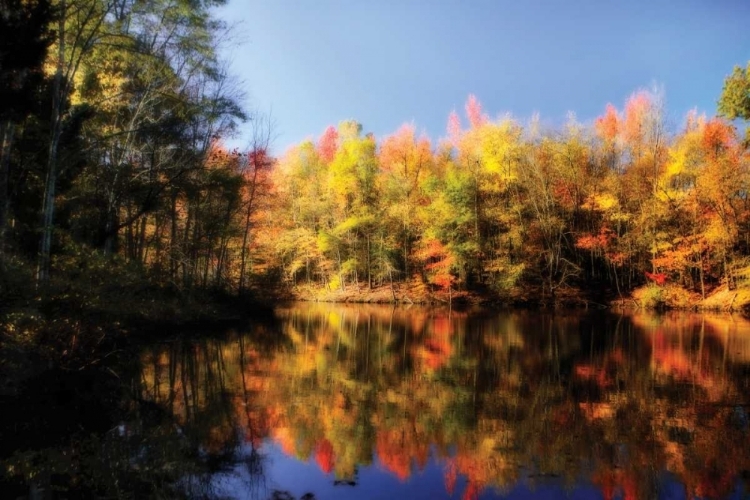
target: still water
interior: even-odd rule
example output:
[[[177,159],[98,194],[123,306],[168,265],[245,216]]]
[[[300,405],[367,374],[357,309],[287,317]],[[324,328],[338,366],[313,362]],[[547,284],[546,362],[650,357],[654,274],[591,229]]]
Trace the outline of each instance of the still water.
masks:
[[[567,312],[560,314],[521,311],[472,313],[436,309],[297,303],[277,310],[279,323],[208,339],[171,342],[146,349],[141,355],[140,398],[169,413],[174,433],[193,436],[199,460],[214,461],[214,467],[184,474],[178,484],[189,496],[225,498],[343,499],[474,498],[746,498],[750,491],[750,321],[726,315]]]

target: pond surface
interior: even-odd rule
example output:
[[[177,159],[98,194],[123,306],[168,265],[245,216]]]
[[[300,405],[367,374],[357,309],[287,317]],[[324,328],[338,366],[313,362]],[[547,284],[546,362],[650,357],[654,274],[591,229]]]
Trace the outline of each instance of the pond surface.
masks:
[[[194,459],[212,466],[180,471],[179,488],[190,497],[314,499],[520,498],[746,498],[750,490],[750,322],[726,315],[565,312],[556,314],[524,311],[471,313],[434,309],[309,303],[278,308],[278,322],[215,337],[160,343],[142,352],[134,389],[143,403],[140,421],[121,424],[119,436],[143,434],[149,406],[161,424],[160,441],[187,439],[194,445]],[[150,452],[163,469],[186,458],[164,443]]]
[[[232,331],[178,332],[121,352],[83,370],[52,370],[31,381],[18,396],[0,396],[0,498],[166,498],[323,500],[330,499],[617,499],[750,498],[750,321],[741,317],[721,315],[592,312],[459,312],[446,309],[306,303],[277,308],[276,317]]]

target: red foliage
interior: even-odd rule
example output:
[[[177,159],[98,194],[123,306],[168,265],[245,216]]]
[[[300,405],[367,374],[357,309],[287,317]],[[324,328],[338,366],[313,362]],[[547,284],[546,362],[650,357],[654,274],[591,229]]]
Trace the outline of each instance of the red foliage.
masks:
[[[579,248],[585,250],[592,250],[600,248],[599,244],[599,240],[597,236],[589,235],[585,235],[578,238],[575,245]]]
[[[667,277],[666,274],[662,273],[655,273],[645,272],[646,277],[650,280],[654,282],[658,285],[661,286],[665,285],[667,281]]]
[[[462,500],[477,500],[481,491],[481,487],[472,481],[469,482],[462,496]]]
[[[314,459],[324,473],[328,474],[333,470],[335,463],[335,457],[333,447],[331,443],[327,439],[323,438],[316,446]]]
[[[329,163],[332,161],[336,153],[338,145],[338,132],[336,128],[330,125],[325,131],[318,141],[317,150],[319,155],[324,162]]]
[[[734,480],[736,476],[736,471],[728,470],[723,470],[712,460],[710,464],[706,464],[703,468],[698,471],[698,484],[695,492],[696,496],[704,498],[727,498],[731,493],[734,486]]]
[[[553,186],[553,195],[558,202],[565,207],[572,208],[580,204],[574,197],[575,189],[569,181],[561,180],[555,180]]]
[[[602,367],[599,367],[587,364],[580,364],[575,366],[575,375],[579,378],[594,382],[598,387],[603,388],[610,387],[614,382],[607,372],[606,368]]]
[[[456,465],[453,460],[449,460],[445,472],[445,485],[448,495],[452,497],[454,492],[458,474],[458,470]]]
[[[465,105],[465,110],[469,121],[472,128],[477,128],[488,121],[487,115],[483,114],[481,103],[478,100],[473,94],[470,94]]]
[[[273,159],[265,148],[258,148],[246,153],[248,161],[248,164],[251,168],[247,170],[246,174],[248,175],[252,172],[261,170],[269,166],[273,163]]]
[[[622,500],[634,500],[638,498],[637,483],[633,476],[632,472],[620,470],[606,470],[597,472],[592,479],[594,484],[599,485],[604,500],[610,500],[616,497],[622,498]]]
[[[442,288],[447,289],[451,287],[455,279],[451,272],[451,268],[455,262],[455,258],[448,249],[438,240],[433,238],[427,241],[423,249],[418,253],[418,257],[425,261],[425,270],[429,272],[430,276],[430,282]]]
[[[607,141],[612,141],[617,137],[619,120],[616,108],[611,104],[607,104],[604,115],[596,119],[595,128],[598,135],[603,139]]]

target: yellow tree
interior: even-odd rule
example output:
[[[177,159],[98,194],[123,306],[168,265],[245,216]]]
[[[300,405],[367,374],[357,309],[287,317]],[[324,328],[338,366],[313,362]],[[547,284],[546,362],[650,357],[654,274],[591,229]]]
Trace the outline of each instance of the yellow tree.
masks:
[[[309,284],[317,273],[328,266],[316,243],[318,227],[331,227],[332,208],[327,186],[327,168],[320,158],[312,142],[308,141],[292,148],[280,158],[272,175],[272,182],[276,186],[277,196],[276,209],[272,215],[274,224],[282,229],[276,244],[281,267],[289,280],[296,284],[298,272],[304,271],[304,277]],[[324,273],[320,277],[326,283],[328,274]]]
[[[730,124],[719,119],[711,119],[702,128],[702,144],[704,166],[699,173],[696,180],[696,201],[698,205],[698,217],[706,224],[703,239],[714,260],[713,268],[719,270],[716,274],[726,280],[731,289],[735,285],[732,270],[732,262],[734,250],[740,241],[740,231],[747,227],[748,215],[747,197],[748,189],[748,168],[750,159],[746,150],[739,140],[736,129]]]
[[[399,227],[398,232],[401,243],[404,275],[408,280],[410,268],[409,263],[413,242],[419,237],[419,230],[415,225],[414,213],[422,198],[421,185],[424,179],[432,172],[433,157],[429,140],[424,137],[417,138],[413,124],[404,124],[393,134],[383,139],[378,158],[381,171],[384,199],[388,206],[387,210],[389,215]]]
[[[330,227],[321,227],[319,242],[323,242],[327,253],[334,256],[338,266],[338,276],[341,288],[345,288],[345,278],[350,277],[356,286],[359,286],[359,277],[364,274],[370,287],[372,283],[372,235],[376,214],[378,161],[376,155],[376,141],[372,135],[361,136],[362,125],[352,121],[340,124],[338,134],[340,145],[328,168],[328,188],[333,198],[334,217]]]
[[[453,113],[449,120],[449,135],[456,148],[455,166],[458,172],[456,180],[466,178],[471,181],[462,185],[467,188],[473,214],[473,238],[476,252],[472,270],[478,281],[483,282],[486,278],[484,270],[489,266],[493,282],[498,278],[497,274],[506,274],[513,263],[509,257],[519,246],[521,238],[519,219],[522,196],[519,190],[519,170],[523,156],[522,127],[510,118],[505,118],[493,123],[481,110],[481,106],[474,96],[470,96],[465,107],[470,126],[469,130],[461,130],[457,116]]]

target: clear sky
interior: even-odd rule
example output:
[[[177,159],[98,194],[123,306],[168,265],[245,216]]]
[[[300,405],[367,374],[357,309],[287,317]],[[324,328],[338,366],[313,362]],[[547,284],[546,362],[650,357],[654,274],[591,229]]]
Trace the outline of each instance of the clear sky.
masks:
[[[655,83],[664,87],[670,119],[676,127],[690,108],[713,115],[723,82],[735,64],[745,65],[750,59],[750,0],[379,0],[232,0],[219,10],[220,17],[234,24],[241,42],[225,52],[248,97],[247,107],[271,112],[276,125],[274,150],[277,154],[307,137],[318,137],[328,125],[355,118],[378,137],[394,132],[402,122],[411,122],[434,139],[444,136],[448,114],[455,109],[462,115],[467,94],[475,93],[491,117],[509,112],[522,121],[539,111],[543,122],[564,123],[567,112],[573,110],[583,123],[601,114],[609,101],[620,109],[631,92]],[[247,143],[247,126],[234,142],[238,147]]]

